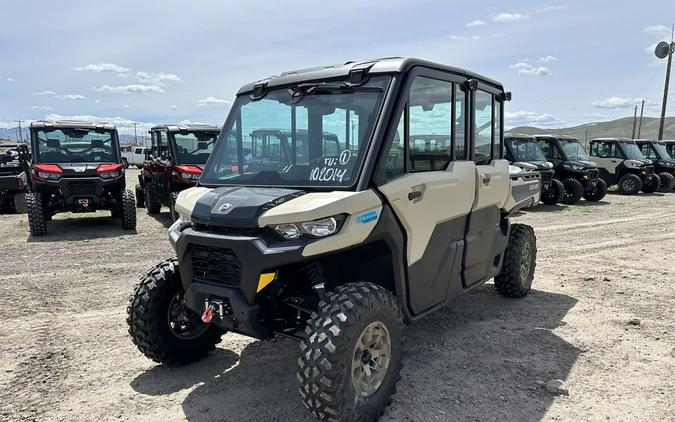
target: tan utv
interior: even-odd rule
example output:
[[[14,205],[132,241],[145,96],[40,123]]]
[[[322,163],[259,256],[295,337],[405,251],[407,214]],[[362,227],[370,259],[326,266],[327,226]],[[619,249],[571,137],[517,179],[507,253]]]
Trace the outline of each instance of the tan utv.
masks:
[[[177,257],[159,263],[144,276],[129,302],[127,323],[132,340],[148,358],[167,365],[190,363],[206,356],[228,331],[262,339],[285,336],[300,342],[297,375],[302,401],[317,419],[336,421],[371,421],[379,418],[393,395],[401,366],[405,323],[411,323],[447,305],[452,299],[492,279],[499,294],[520,299],[529,292],[535,271],[536,241],[532,227],[509,222],[509,212],[520,204],[539,200],[539,187],[513,198],[508,163],[502,156],[504,102],[510,98],[500,83],[468,71],[416,59],[389,58],[363,62],[352,62],[284,73],[241,87],[197,186],[180,192],[175,205],[180,219],[169,228],[169,236]]]

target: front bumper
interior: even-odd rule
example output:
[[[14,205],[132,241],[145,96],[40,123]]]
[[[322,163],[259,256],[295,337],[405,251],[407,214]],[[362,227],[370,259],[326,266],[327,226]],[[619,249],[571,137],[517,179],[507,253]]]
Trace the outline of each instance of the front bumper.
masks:
[[[272,336],[272,331],[260,323],[258,317],[258,306],[255,302],[260,274],[273,272],[279,267],[304,261],[302,250],[308,241],[284,242],[276,241],[265,234],[261,228],[257,234],[255,228],[246,233],[226,234],[205,230],[198,230],[192,227],[183,228],[178,221],[169,230],[170,240],[176,252],[179,262],[180,273],[185,293],[184,297],[187,307],[199,314],[203,313],[208,302],[213,300],[225,303],[226,312],[215,316],[211,322],[225,329],[261,339]]]

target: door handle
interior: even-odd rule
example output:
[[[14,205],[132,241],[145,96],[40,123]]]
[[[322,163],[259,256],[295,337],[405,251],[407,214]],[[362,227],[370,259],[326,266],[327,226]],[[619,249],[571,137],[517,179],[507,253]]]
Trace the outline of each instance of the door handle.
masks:
[[[408,199],[413,202],[415,202],[421,200],[423,193],[424,192],[417,190],[419,191],[413,191],[408,193]]]
[[[484,174],[481,179],[482,183],[484,186],[488,186],[490,184],[491,180],[491,176],[488,174]]]

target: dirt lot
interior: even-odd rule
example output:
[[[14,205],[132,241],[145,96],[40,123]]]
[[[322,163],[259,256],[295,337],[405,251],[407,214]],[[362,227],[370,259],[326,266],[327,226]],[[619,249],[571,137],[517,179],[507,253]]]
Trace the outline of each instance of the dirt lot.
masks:
[[[533,292],[522,301],[499,298],[491,283],[459,299],[453,306],[409,327],[400,387],[383,419],[389,421],[480,420],[675,420],[675,194],[626,197],[610,193],[605,202],[568,207],[542,207],[516,217],[535,226],[540,250]],[[2,266],[0,272],[0,420],[268,420],[287,421],[308,420],[308,415],[297,396],[295,373],[297,345],[289,340],[259,342],[229,333],[212,356],[189,367],[174,369],[161,368],[140,355],[127,336],[124,319],[127,299],[137,278],[157,261],[173,254],[166,237],[167,214],[155,219],[140,211],[137,233],[122,232],[117,221],[104,216],[67,218],[60,216],[49,225],[50,235],[39,239],[29,239],[26,215],[1,215],[0,222]],[[544,382],[558,378],[567,381],[570,396],[556,396],[543,389]]]

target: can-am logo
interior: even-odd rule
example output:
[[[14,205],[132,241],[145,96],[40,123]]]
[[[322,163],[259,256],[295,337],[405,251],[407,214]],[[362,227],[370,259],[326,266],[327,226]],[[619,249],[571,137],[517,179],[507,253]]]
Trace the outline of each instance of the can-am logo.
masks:
[[[218,210],[220,212],[225,212],[229,211],[232,207],[232,204],[228,203],[225,203],[221,205]]]
[[[86,166],[72,166],[73,170],[77,173],[81,173],[85,171],[86,170]]]

